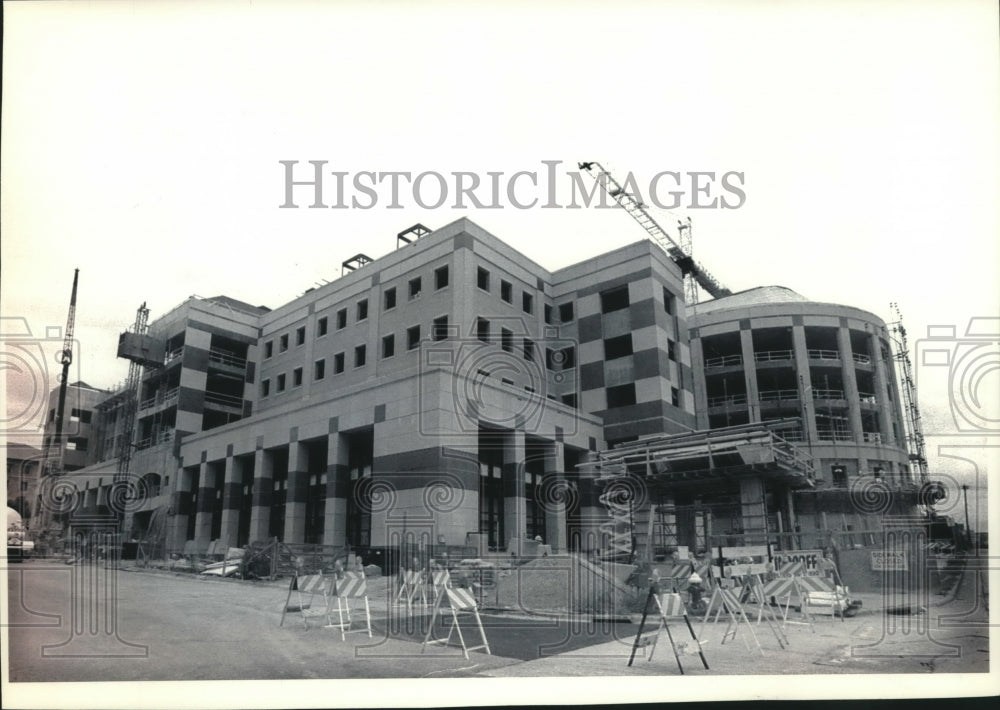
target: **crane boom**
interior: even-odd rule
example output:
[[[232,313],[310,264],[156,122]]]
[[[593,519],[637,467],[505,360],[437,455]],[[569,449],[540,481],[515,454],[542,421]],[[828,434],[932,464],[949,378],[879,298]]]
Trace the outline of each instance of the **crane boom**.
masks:
[[[689,218],[679,224],[679,242],[674,240],[656,221],[637,197],[625,189],[599,162],[578,162],[578,167],[588,173],[606,193],[630,214],[633,218],[681,269],[686,279],[686,296],[689,303],[697,303],[697,284],[714,298],[731,295],[731,291],[724,286],[701,265],[693,259],[691,239],[691,222]]]
[[[55,434],[52,442],[57,448],[59,455],[56,462],[48,462],[50,466],[54,463],[61,471],[63,445],[62,436],[64,425],[65,404],[66,400],[70,367],[73,356],[73,336],[75,325],[75,316],[79,269],[75,269],[69,309],[67,319],[63,348],[60,354],[61,372],[58,403],[55,420]]]

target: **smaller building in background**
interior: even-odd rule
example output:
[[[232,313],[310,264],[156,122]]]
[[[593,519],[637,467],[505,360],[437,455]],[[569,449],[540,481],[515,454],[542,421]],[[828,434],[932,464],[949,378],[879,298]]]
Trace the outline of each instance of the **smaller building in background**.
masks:
[[[19,514],[25,527],[30,529],[33,505],[37,492],[42,464],[43,453],[40,449],[24,444],[9,442],[5,445],[7,472],[7,506]]]

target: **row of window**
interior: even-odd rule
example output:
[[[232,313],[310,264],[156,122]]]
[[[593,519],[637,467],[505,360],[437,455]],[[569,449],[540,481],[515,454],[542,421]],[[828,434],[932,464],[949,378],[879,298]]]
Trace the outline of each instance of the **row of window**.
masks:
[[[611,386],[606,388],[606,404],[608,409],[616,408],[633,405],[637,404],[635,382],[625,384],[616,386]],[[680,396],[680,390],[675,387],[671,387],[671,404],[676,407],[681,407]]]
[[[514,305],[514,288],[512,282],[500,278],[500,285],[499,294],[502,301],[509,304]],[[479,266],[477,270],[477,288],[491,293],[491,272],[484,267]],[[571,322],[574,318],[574,306],[572,301],[558,305],[559,318],[561,323]],[[534,314],[534,294],[521,290],[521,310],[528,314]],[[545,324],[553,324],[554,311],[553,306],[546,304],[543,309]]]
[[[634,353],[633,346],[632,335],[631,333],[611,338],[607,338],[603,341],[605,356],[605,361],[609,361],[630,355]],[[676,347],[675,341],[668,339],[667,346],[667,351],[668,359],[676,362],[677,358]]]
[[[442,340],[448,337],[449,317],[445,315],[434,319],[431,330],[432,340]],[[421,325],[416,325],[406,329],[406,351],[417,349],[421,338]],[[395,333],[381,337],[381,355],[383,359],[393,357],[396,352],[396,344]],[[363,367],[367,364],[367,344],[360,344],[355,347],[353,353],[353,365],[355,369]],[[346,370],[347,352],[341,352],[332,355],[332,366],[333,374],[341,374]],[[327,358],[322,358],[313,363],[313,381],[319,381],[325,379],[327,371]],[[284,392],[290,386],[286,373],[275,375],[274,382],[276,393]],[[303,385],[303,367],[292,369],[291,388]],[[268,397],[271,392],[271,377],[261,380],[261,397]]]
[[[601,306],[601,312],[605,314],[630,307],[630,299],[627,285],[625,285],[604,291],[600,294]],[[674,315],[676,312],[676,296],[664,286],[662,290],[664,305],[664,309],[667,314]]]
[[[435,290],[441,290],[449,285],[450,274],[448,264],[435,269],[433,278]],[[354,308],[355,323],[367,320],[369,313],[369,301],[367,297],[356,301]],[[409,300],[414,300],[421,295],[423,287],[423,277],[416,277],[409,280],[407,286],[407,295]],[[390,287],[383,292],[383,310],[387,311],[397,307],[397,287]],[[348,307],[337,310],[334,317],[334,330],[341,330],[347,327],[349,315]],[[330,326],[329,317],[324,316],[317,319],[316,326],[316,337],[326,336],[329,332]],[[277,340],[277,349],[279,353],[287,351],[290,346],[291,333],[281,334]],[[306,326],[299,326],[294,332],[294,342],[296,347],[304,345],[306,340]],[[264,359],[271,358],[274,354],[275,340],[269,340],[264,343]]]

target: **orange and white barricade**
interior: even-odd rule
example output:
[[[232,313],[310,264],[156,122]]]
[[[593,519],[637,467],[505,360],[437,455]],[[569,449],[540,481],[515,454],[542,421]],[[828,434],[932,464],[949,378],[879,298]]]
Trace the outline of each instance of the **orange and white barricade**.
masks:
[[[835,617],[839,615],[842,621],[845,621],[846,612],[851,606],[851,602],[848,588],[825,577],[817,576],[805,576],[798,579],[801,596],[802,609],[805,613],[828,614]]]
[[[782,614],[781,619],[783,628],[789,624],[807,624],[815,634],[815,629],[812,617],[804,602],[806,593],[800,580],[806,575],[806,564],[802,561],[795,561],[781,567],[774,578],[762,585],[762,593],[766,599],[774,598],[778,604]],[[804,620],[794,620],[789,618],[793,595],[798,598],[800,612]]]
[[[436,569],[431,572],[430,578],[431,586],[431,598],[436,600],[443,590],[451,587],[450,571],[446,569]]]
[[[363,572],[345,572],[341,578],[334,579],[332,585],[332,595],[337,601],[336,611],[338,619],[335,623],[332,618],[333,612],[331,607],[326,628],[340,628],[342,640],[346,640],[346,633],[362,633],[367,632],[367,636],[372,637],[369,601],[368,603],[366,578]],[[352,617],[351,599],[360,599],[363,603],[365,618],[365,628],[351,628],[356,614]]]
[[[702,650],[701,643],[696,635],[688,617],[686,608],[680,594],[675,592],[657,594],[655,582],[650,588],[643,614],[629,660],[628,665],[631,666],[637,649],[642,648],[644,653],[646,648],[651,649],[646,661],[651,661],[661,633],[665,631],[672,648],[680,673],[684,674],[680,655],[699,655],[706,670],[709,667]],[[668,620],[682,617],[688,629],[693,643],[675,640],[670,630]],[[655,605],[659,619],[655,631],[645,632],[647,616],[651,602]]]
[[[702,624],[702,629],[714,610],[716,622],[723,610],[727,612],[729,622],[722,639],[723,644],[731,638],[735,639],[740,623],[744,623],[761,653],[763,649],[743,606],[744,601],[754,601],[759,604],[758,623],[762,620],[766,621],[782,650],[789,641],[777,623],[777,617],[766,601],[762,587],[762,578],[769,570],[767,546],[750,546],[746,547],[718,547],[718,557],[710,568],[713,590]],[[744,639],[745,644],[749,650],[749,643]]]
[[[288,591],[279,626],[282,626],[285,616],[288,612],[298,612],[302,618],[304,626],[308,629],[308,618],[317,617],[324,617],[329,620],[331,600],[330,589],[332,582],[332,578],[322,574],[312,574],[310,575],[295,575],[290,582]],[[323,602],[321,608],[314,605],[316,595],[321,595]],[[297,603],[292,604],[292,594],[297,596]]]
[[[421,648],[421,652],[429,645],[449,645],[452,635],[457,634],[465,658],[469,659],[469,651],[484,649],[487,655],[491,653],[483,626],[479,615],[478,608],[473,592],[469,589],[459,588],[443,587],[440,594],[435,600],[434,606],[427,631]],[[459,622],[459,614],[465,614],[473,616],[482,641],[481,645],[467,646]],[[434,625],[445,604],[450,608],[452,616],[452,622],[446,638],[431,638],[434,630]]]
[[[398,592],[395,599],[396,604],[406,604],[408,610],[412,609],[413,604],[419,596],[421,606],[427,606],[427,598],[423,582],[423,571],[418,569],[408,570],[402,568],[400,576],[400,584]]]

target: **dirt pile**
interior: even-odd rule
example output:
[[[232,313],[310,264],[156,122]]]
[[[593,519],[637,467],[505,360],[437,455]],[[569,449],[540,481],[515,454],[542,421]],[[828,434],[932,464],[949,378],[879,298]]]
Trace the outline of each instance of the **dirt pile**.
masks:
[[[576,555],[539,558],[508,572],[502,572],[497,580],[498,587],[496,597],[500,607],[526,612],[574,612],[607,614],[630,613],[636,601],[637,591],[623,583],[632,569],[631,565],[608,564],[597,567]],[[492,594],[485,597],[491,601]]]

